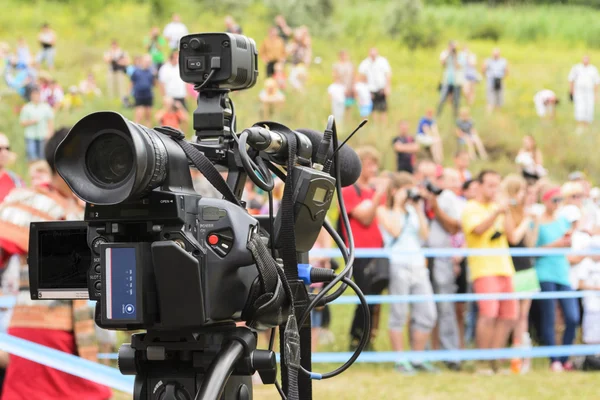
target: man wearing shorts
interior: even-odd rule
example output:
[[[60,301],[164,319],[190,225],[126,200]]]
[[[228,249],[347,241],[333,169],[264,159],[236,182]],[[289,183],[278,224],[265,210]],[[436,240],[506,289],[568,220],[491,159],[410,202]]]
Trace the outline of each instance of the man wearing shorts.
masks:
[[[373,111],[380,115],[378,119],[387,123],[387,97],[390,93],[391,87],[391,68],[387,59],[379,55],[376,48],[371,48],[369,52],[369,57],[363,60],[359,66],[358,72],[366,76],[367,80],[367,84],[371,93],[373,102]]]
[[[512,234],[511,228],[512,224],[506,223],[506,218],[511,218],[506,213],[507,205],[495,202],[501,180],[500,176],[496,171],[484,170],[478,175],[479,190],[475,199],[468,202],[462,215],[462,224],[468,249],[509,249],[507,236]],[[476,340],[478,347],[482,349],[493,348],[501,348],[505,346],[518,316],[517,300],[484,300],[478,301],[479,315],[476,326]],[[494,256],[469,256],[468,263],[474,292],[478,294],[485,293],[510,293],[514,292],[512,278],[515,272],[511,257],[507,254]],[[496,370],[496,365],[492,361],[492,368]]]
[[[155,84],[155,74],[152,68],[152,61],[149,54],[142,56],[141,66],[134,71],[131,76],[132,88],[133,94],[135,101],[135,110],[134,119],[136,123],[140,123],[146,126],[151,126],[152,122],[152,116],[151,112],[153,104],[153,88]]]

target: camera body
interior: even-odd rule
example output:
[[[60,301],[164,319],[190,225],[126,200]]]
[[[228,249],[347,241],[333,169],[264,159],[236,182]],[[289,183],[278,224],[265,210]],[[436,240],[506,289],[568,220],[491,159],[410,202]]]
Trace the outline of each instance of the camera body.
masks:
[[[422,198],[420,193],[418,189],[414,188],[411,188],[407,189],[407,198],[411,201],[416,202],[420,200]]]
[[[424,183],[425,189],[429,192],[436,196],[439,196],[443,191],[443,189],[442,189],[428,180],[427,179]]]
[[[227,89],[233,91],[251,88],[256,83],[258,75],[257,62],[258,54],[255,42],[246,36],[228,33],[203,33],[184,36],[180,41],[179,63],[181,79],[186,82],[201,85],[205,83],[212,70],[214,74],[210,79],[211,85],[217,86],[221,89]]]
[[[155,191],[141,200],[110,206],[87,205],[84,222],[50,222],[33,224],[30,239],[30,291],[33,299],[86,298],[97,301],[97,325],[109,329],[193,329],[223,321],[239,319],[241,311],[245,306],[252,286],[257,277],[257,270],[251,253],[246,247],[248,239],[258,228],[258,221],[242,209],[224,200],[159,191]],[[62,250],[58,244],[67,242],[71,244]]]

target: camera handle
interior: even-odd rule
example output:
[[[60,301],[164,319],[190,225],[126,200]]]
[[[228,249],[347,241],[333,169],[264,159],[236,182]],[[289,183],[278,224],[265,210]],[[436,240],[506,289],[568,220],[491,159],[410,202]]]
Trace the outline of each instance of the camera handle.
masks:
[[[237,144],[237,139],[234,135],[236,122],[234,102],[228,97],[230,90],[208,87],[200,89],[196,88],[199,94],[197,101],[197,107],[193,114],[193,123],[196,139],[194,146],[204,153],[204,155],[214,163],[224,166],[228,169],[227,183],[237,198],[241,198],[247,175],[238,152],[235,148]]]
[[[257,345],[256,335],[249,329],[244,327],[226,326],[197,333],[151,332],[133,335],[131,345],[125,344],[119,349],[118,362],[120,371],[125,375],[136,374],[133,400],[252,400],[252,375],[257,371],[265,384],[274,383],[276,376],[276,359],[273,351],[255,349]]]

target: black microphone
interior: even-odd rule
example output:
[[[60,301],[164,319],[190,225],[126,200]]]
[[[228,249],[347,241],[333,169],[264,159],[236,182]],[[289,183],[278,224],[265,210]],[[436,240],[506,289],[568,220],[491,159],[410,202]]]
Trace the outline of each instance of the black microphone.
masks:
[[[323,133],[310,129],[303,128],[294,131],[280,124],[270,122],[256,123],[253,127],[245,130],[248,134],[247,143],[253,148],[268,154],[273,161],[284,165],[288,156],[288,149],[286,136],[280,133],[277,129],[287,129],[295,134],[298,139],[298,156],[302,159],[314,159],[318,152],[319,147],[323,138]],[[356,182],[361,173],[362,165],[358,156],[351,147],[344,145],[338,152],[341,170],[341,179],[340,183],[342,187],[350,186]],[[333,144],[330,144],[328,155],[334,154]],[[330,171],[332,175],[336,164],[333,164]]]
[[[280,164],[286,164],[289,155],[288,150],[288,143],[287,136],[280,132],[284,130],[295,135],[297,139],[297,145],[296,154],[299,159],[299,163],[303,165],[310,165],[310,159],[313,154],[313,145],[309,139],[304,135],[298,132],[292,130],[280,124],[270,122],[268,123],[259,123],[250,128],[244,130],[248,133],[247,141],[248,145],[255,149],[263,152],[269,155],[269,159]]]
[[[356,152],[349,145],[343,145],[338,152],[338,159],[340,163],[341,175],[340,183],[342,187],[351,186],[358,180],[362,170],[362,164]],[[316,155],[320,144],[323,138],[323,133],[312,129],[301,128],[296,130],[306,136],[312,144],[313,154],[312,153],[313,160]],[[334,150],[332,142],[329,149],[328,155],[332,154]],[[330,172],[333,176],[335,169],[335,163],[331,167]]]

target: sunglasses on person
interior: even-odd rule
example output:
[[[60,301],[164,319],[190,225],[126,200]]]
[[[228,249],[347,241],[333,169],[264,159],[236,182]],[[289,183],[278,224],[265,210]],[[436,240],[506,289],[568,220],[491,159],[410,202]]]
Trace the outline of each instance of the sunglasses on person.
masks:
[[[0,146],[0,151],[9,151],[11,150],[10,146]]]
[[[583,198],[583,194],[574,194],[568,197],[571,199],[576,200],[584,199]]]
[[[561,203],[563,200],[563,198],[561,197],[555,197],[551,199],[552,203],[557,204]]]

